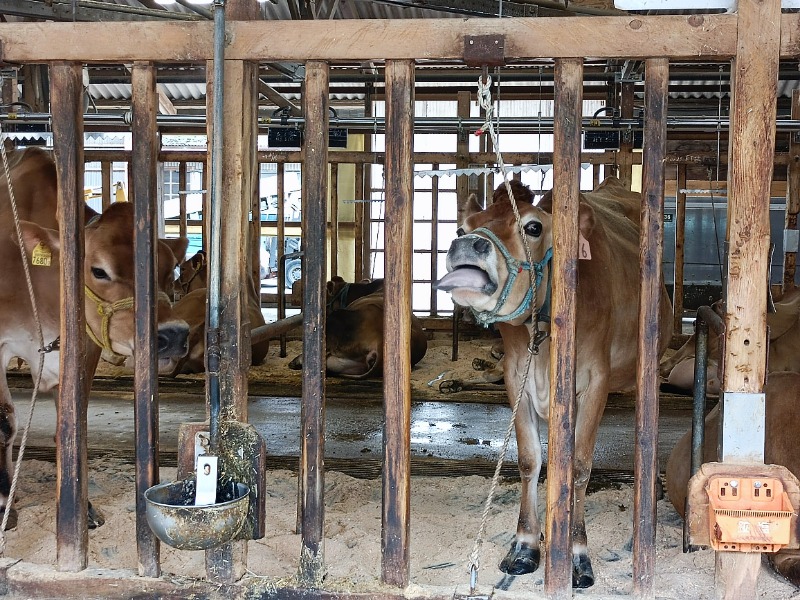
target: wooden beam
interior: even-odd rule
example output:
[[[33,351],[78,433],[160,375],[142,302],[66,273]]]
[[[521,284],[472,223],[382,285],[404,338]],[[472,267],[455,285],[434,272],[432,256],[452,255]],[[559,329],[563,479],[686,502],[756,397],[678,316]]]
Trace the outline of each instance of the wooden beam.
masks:
[[[300,477],[302,508],[301,552],[298,579],[302,587],[320,587],[325,573],[323,540],[324,536],[324,468],[325,406],[325,280],[327,260],[326,227],[328,192],[329,67],[327,63],[315,60],[306,62],[306,75],[303,101],[306,118],[305,136],[303,149],[304,165],[302,176],[302,200],[304,259],[303,313],[305,317],[303,331],[303,369],[301,427],[302,431]]]
[[[339,245],[339,196],[338,192],[339,166],[337,163],[332,163],[329,168],[331,185],[330,196],[330,244],[331,248],[330,257],[330,273],[331,277],[339,275],[338,261]]]
[[[722,403],[731,392],[763,393],[766,376],[767,335],[766,330],[766,291],[769,269],[768,261],[770,240],[769,195],[775,142],[777,81],[781,40],[779,0],[741,0],[738,5],[739,22],[736,57],[732,65],[733,76],[730,125],[731,143],[729,147],[727,240],[730,247],[726,272],[727,294],[724,318],[725,324],[723,391]],[[716,556],[716,578],[720,591],[717,597],[729,600],[755,597],[761,557],[757,554],[718,552]],[[727,452],[723,444],[723,459],[735,460],[735,452]],[[722,429],[724,433],[727,420],[733,415],[724,414]]]
[[[633,132],[628,130],[629,136],[626,141],[625,131],[621,131],[621,138],[620,149],[617,155],[617,159],[619,170],[619,178],[630,190],[632,181],[633,149]],[[619,99],[620,105],[620,116],[624,119],[631,119],[634,115],[634,83],[625,81],[621,85],[621,90]]]
[[[403,588],[408,585],[410,576],[410,454],[411,370],[410,362],[411,304],[413,173],[412,155],[414,110],[414,61],[392,61],[386,64],[387,113],[386,209],[384,238],[398,243],[385,243],[385,272],[386,286],[384,328],[384,380],[383,384],[385,413],[384,444],[382,558],[382,583]]]
[[[676,203],[675,226],[674,268],[673,287],[673,334],[682,334],[684,279],[686,203],[686,194],[679,190],[686,190],[686,165],[680,163],[677,167],[676,181],[674,186],[675,190]]]
[[[158,443],[159,435],[158,401],[157,294],[156,235],[154,218],[156,214],[157,156],[159,144],[156,120],[158,102],[154,64],[135,62],[132,69],[132,162],[136,193],[132,199],[134,206],[134,234],[135,280],[134,307],[136,325],[134,344],[134,358],[136,478],[136,533],[139,576],[160,577],[160,544],[147,523],[144,492],[159,481]]]
[[[56,168],[58,177],[58,217],[60,225],[60,335],[61,349],[59,358],[60,378],[56,435],[58,476],[56,525],[57,531],[57,565],[61,571],[80,571],[88,566],[88,535],[87,418],[86,407],[90,383],[84,372],[87,351],[84,282],[84,233],[83,184],[84,162],[83,151],[82,66],[74,63],[57,63],[50,66],[50,90],[51,104],[54,108],[52,122]]]
[[[664,226],[663,221],[664,199],[664,157],[666,150],[666,126],[668,95],[669,63],[667,58],[647,59],[645,69],[645,107],[644,160],[640,238],[640,262],[641,284],[639,310],[636,417],[634,459],[634,471],[637,482],[634,493],[633,577],[634,595],[640,598],[655,598],[656,490],[659,469],[658,459],[659,369],[660,323],[662,304],[663,277],[662,268]]]
[[[575,398],[575,378],[576,350],[575,341],[579,199],[581,94],[583,73],[583,59],[557,59],[555,67],[555,85],[556,89],[554,143],[553,231],[552,288],[552,310],[550,339],[550,410],[548,422],[547,507],[545,534],[548,546],[545,555],[545,591],[549,599],[572,598],[572,521],[574,494]]]
[[[283,21],[228,22],[227,28],[231,42],[226,48],[226,59],[276,61],[329,60],[334,61],[373,60],[377,52],[385,59],[407,59],[434,58],[446,60],[462,60],[465,35],[504,35],[506,60],[544,57],[581,56],[634,59],[660,55],[689,60],[726,60],[734,56],[736,49],[737,14],[667,16],[486,19],[428,19],[303,21],[288,28]],[[187,23],[137,23],[137,36],[130,36],[130,25],[123,23],[25,23],[0,24],[0,39],[3,49],[2,60],[10,62],[36,62],[58,60],[89,62],[130,62],[134,60],[165,62],[195,62],[213,58],[213,23],[201,22]],[[787,30],[798,29],[799,15],[782,16]],[[798,54],[800,38],[786,46],[787,55]]]

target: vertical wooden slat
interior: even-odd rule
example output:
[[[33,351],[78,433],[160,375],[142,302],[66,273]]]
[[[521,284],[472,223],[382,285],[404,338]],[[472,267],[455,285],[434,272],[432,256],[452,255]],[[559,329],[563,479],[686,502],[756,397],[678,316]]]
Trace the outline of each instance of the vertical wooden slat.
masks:
[[[252,171],[250,177],[251,184],[250,188],[251,194],[251,198],[249,210],[250,216],[248,223],[247,241],[248,259],[253,286],[252,292],[260,299],[260,270],[261,264],[260,260],[261,254],[260,250],[261,244],[260,234],[261,228],[260,178],[260,164],[256,158],[256,149],[253,150],[253,159],[251,165]]]
[[[211,222],[210,199],[210,152],[208,152],[202,166],[202,188],[203,192],[202,199],[202,246],[210,255],[210,228]],[[207,103],[207,114],[212,114],[211,111],[213,99],[208,96]],[[208,68],[213,71],[211,67]]]
[[[365,180],[364,175],[366,168],[365,164],[356,163],[354,166],[355,178],[355,187],[354,198],[355,202],[354,211],[354,268],[355,280],[363,279],[363,259],[365,227]],[[364,138],[368,137],[367,133]]]
[[[558,59],[555,64],[554,75],[555,110],[554,117],[553,255],[552,269],[552,309],[550,347],[550,411],[548,429],[547,502],[545,533],[548,546],[545,555],[545,590],[549,599],[572,598],[572,569],[571,528],[574,495],[573,468],[575,413],[575,363],[576,357],[575,334],[578,236],[578,225],[583,63],[581,59]]]
[[[371,208],[372,192],[372,163],[365,163],[363,169],[363,198],[366,202],[363,207],[364,215],[362,222],[361,270],[360,279],[370,278],[372,274],[372,258],[371,254],[372,244],[371,236],[372,212]],[[373,101],[374,86],[369,83],[366,87],[364,102],[365,117],[372,117],[374,113]],[[371,152],[373,145],[372,134],[365,134],[364,147],[365,152]]]
[[[285,178],[284,163],[281,162],[276,164],[277,174],[277,195],[278,199],[277,214],[277,240],[275,245],[270,247],[271,251],[274,246],[276,256],[270,256],[270,262],[274,264],[277,270],[278,306],[278,318],[282,319],[286,317],[285,273],[280,267],[281,265],[280,258],[285,252],[285,204],[284,200],[285,192]],[[284,358],[287,354],[286,345],[286,334],[282,333],[280,337],[280,356]]]
[[[306,65],[304,108],[306,123],[303,156],[302,188],[303,192],[303,238],[305,255],[303,297],[304,317],[303,372],[301,422],[301,477],[302,511],[301,554],[299,572],[300,584],[306,586],[319,586],[325,573],[323,540],[324,518],[324,481],[325,361],[326,351],[324,334],[325,324],[326,224],[328,189],[329,65],[322,61],[308,61]]]
[[[681,191],[686,189],[686,181],[687,165],[682,163],[677,166],[676,191],[675,237],[674,260],[673,297],[673,313],[674,317],[673,334],[682,334],[682,322],[684,307],[683,301],[684,295],[685,232],[686,224],[686,193]]]
[[[84,165],[82,91],[82,69],[80,64],[58,62],[50,67],[53,137],[58,182],[58,215],[60,226],[61,259],[60,284],[61,291],[60,308],[61,315],[60,330],[61,349],[59,359],[60,377],[56,439],[58,468],[57,475],[57,567],[63,571],[76,571],[85,569],[88,563],[88,532],[87,525],[88,503],[87,470],[87,422],[86,405],[90,383],[84,372],[86,349],[84,298],[84,212],[83,203]]]
[[[797,133],[791,132],[788,156],[785,225],[786,230],[798,230],[798,212],[800,212],[800,140],[796,139]],[[794,288],[797,256],[797,251],[788,252],[784,251],[783,292],[789,291]],[[800,90],[796,89],[792,93],[791,118],[795,120],[800,119]]]
[[[331,183],[330,198],[330,227],[331,233],[330,272],[331,276],[339,275],[338,262],[339,240],[339,199],[338,190],[339,168],[338,162],[330,164],[330,179]]]
[[[135,280],[134,308],[136,325],[134,363],[135,403],[134,407],[136,462],[136,531],[139,575],[149,577],[160,577],[160,544],[148,525],[146,519],[145,490],[159,482],[158,446],[159,442],[157,360],[157,314],[156,237],[155,231],[158,137],[156,122],[158,105],[154,64],[135,62],[132,71],[132,169],[135,179],[134,188],[136,192],[133,198],[135,227],[134,232]]]
[[[628,132],[632,135],[626,142],[623,138],[620,144],[620,150],[618,154],[619,170],[619,177],[628,188],[630,188],[632,180],[633,148],[632,132]],[[623,82],[621,85],[620,110],[620,116],[624,119],[629,119],[633,118],[634,108],[634,86],[633,82]]]
[[[105,160],[101,162],[101,201],[102,211],[104,211],[111,205],[112,171],[112,162]]]
[[[431,214],[431,233],[432,233],[430,262],[431,266],[431,280],[434,282],[438,280],[438,236],[439,214],[439,176],[432,177]],[[438,316],[438,291],[431,286],[430,305],[430,312],[431,316]],[[437,170],[439,167],[438,163],[432,165],[432,170]]]
[[[639,305],[639,329],[637,365],[637,392],[634,461],[634,471],[637,482],[634,494],[634,520],[633,559],[634,595],[640,598],[654,598],[655,543],[656,539],[656,487],[659,470],[657,448],[658,437],[659,345],[662,288],[663,284],[662,263],[664,184],[664,161],[666,150],[666,128],[669,62],[665,57],[646,60],[645,89],[645,118],[640,249],[641,287]]]
[[[738,4],[737,53],[732,65],[732,91],[729,146],[727,239],[730,247],[726,272],[727,296],[725,315],[725,346],[722,402],[730,392],[763,393],[766,375],[766,301],[765,286],[768,274],[768,256],[770,240],[769,211],[770,186],[773,169],[776,122],[776,98],[779,61],[781,7],[779,0],[741,0]],[[716,580],[720,590],[718,597],[728,599],[756,597],[757,578],[761,560],[758,554],[718,552],[716,556]],[[730,453],[723,447],[724,458],[734,458]]]
[[[384,329],[384,381],[383,385],[385,413],[383,492],[382,582],[403,588],[408,584],[410,571],[409,539],[410,529],[410,402],[411,398],[410,361],[412,242],[413,168],[414,80],[414,61],[393,61],[386,62],[386,164],[385,276],[386,286]]]
[[[187,236],[187,210],[186,205],[188,188],[187,165],[187,161],[180,161],[179,166],[179,235],[183,237]]]

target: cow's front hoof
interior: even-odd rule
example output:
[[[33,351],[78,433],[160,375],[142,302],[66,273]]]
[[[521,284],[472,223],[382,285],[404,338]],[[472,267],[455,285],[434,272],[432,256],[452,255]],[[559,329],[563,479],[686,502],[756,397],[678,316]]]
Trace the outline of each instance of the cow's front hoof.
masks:
[[[532,573],[538,569],[540,561],[540,551],[538,546],[532,547],[523,543],[514,542],[507,554],[500,564],[501,571],[510,575],[522,575]]]
[[[462,391],[463,385],[461,381],[457,380],[442,380],[439,385],[439,389],[440,393],[456,393]]]
[[[579,554],[573,556],[572,588],[584,589],[593,586],[595,581],[592,566],[589,558],[587,554]]]
[[[7,508],[0,511],[0,520],[5,516],[4,513],[8,510],[8,521],[7,519],[5,530],[12,530],[16,528],[18,521],[18,514],[16,509],[11,508]]]
[[[288,368],[295,370],[299,370],[302,369],[302,355],[298,355],[298,356],[291,360],[288,364]]]
[[[101,526],[105,523],[104,515],[89,502],[88,505],[88,512],[87,525],[88,529],[95,529]]]

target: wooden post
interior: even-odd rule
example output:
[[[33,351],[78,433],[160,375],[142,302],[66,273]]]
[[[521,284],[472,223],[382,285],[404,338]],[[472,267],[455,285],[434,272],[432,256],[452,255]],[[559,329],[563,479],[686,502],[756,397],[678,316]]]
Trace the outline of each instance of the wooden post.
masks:
[[[52,120],[55,158],[58,180],[58,215],[60,226],[61,259],[60,266],[60,334],[61,348],[59,361],[60,377],[56,439],[58,469],[57,504],[57,567],[63,571],[77,571],[86,569],[88,562],[87,416],[86,409],[90,383],[83,368],[86,358],[84,274],[84,177],[82,87],[82,66],[75,63],[56,63],[50,66],[50,88],[53,111]]]
[[[135,228],[134,233],[135,281],[134,306],[136,324],[134,354],[136,481],[136,532],[139,576],[160,577],[160,544],[147,523],[144,492],[159,481],[158,443],[159,439],[157,361],[157,317],[156,236],[154,218],[156,212],[157,158],[159,146],[156,119],[158,104],[156,89],[155,67],[152,63],[134,62],[132,72],[132,170],[135,178],[134,215]]]
[[[619,170],[619,177],[630,190],[632,179],[633,149],[632,131],[630,131],[631,136],[627,141],[623,139],[620,144],[620,150],[618,154]],[[620,108],[620,115],[622,119],[629,119],[633,118],[634,110],[634,86],[633,82],[623,82],[621,85]]]
[[[306,65],[305,91],[303,99],[306,122],[303,156],[302,189],[303,240],[305,253],[303,299],[304,328],[301,427],[302,432],[301,449],[300,482],[302,505],[301,557],[298,578],[303,587],[319,587],[324,575],[324,470],[325,400],[325,280],[327,259],[326,226],[328,187],[329,65],[322,61],[308,61]]]
[[[554,74],[555,109],[554,120],[553,254],[552,272],[552,310],[550,344],[550,412],[548,425],[547,508],[545,537],[548,545],[545,554],[545,592],[550,599],[572,598],[572,566],[571,531],[574,494],[574,477],[575,385],[576,348],[575,341],[580,160],[583,69],[582,59],[557,59]]]
[[[247,256],[250,276],[253,286],[253,292],[260,301],[261,280],[260,276],[261,220],[260,185],[260,164],[257,159],[257,138],[253,151],[252,170],[250,177],[251,184],[250,189],[251,194],[249,210],[250,217],[247,223]],[[249,300],[245,299],[246,307]],[[244,284],[249,286],[249,281]]]
[[[730,248],[727,267],[727,295],[725,313],[725,347],[722,403],[731,392],[758,394],[763,392],[766,376],[766,292],[770,237],[769,214],[770,185],[773,168],[776,121],[775,103],[779,61],[781,8],[779,0],[741,0],[738,5],[737,52],[733,64],[728,180],[728,201],[727,238]],[[716,556],[716,578],[721,597],[727,599],[752,598],[756,596],[757,579],[761,558],[759,554],[718,552]],[[725,423],[732,415],[724,414],[722,430],[724,439]],[[734,457],[722,445],[723,458]]]
[[[787,180],[785,230],[798,230],[798,212],[800,212],[800,141],[796,137],[796,133],[790,133],[789,156],[787,170]],[[796,250],[788,251],[784,247],[784,258],[783,291],[786,292],[794,288],[797,254]],[[791,117],[793,120],[800,119],[800,90],[795,89],[792,93]]]
[[[372,258],[371,253],[372,245],[371,234],[372,212],[371,208],[372,192],[372,163],[365,163],[363,167],[363,198],[366,202],[363,206],[363,212],[361,236],[361,260],[360,279],[370,278],[372,274]],[[365,117],[370,117],[374,115],[373,98],[374,90],[372,84],[367,84],[364,101]],[[365,134],[364,143],[364,152],[371,152],[373,146],[371,134]]]
[[[664,58],[646,60],[645,89],[644,171],[643,176],[640,239],[640,262],[641,284],[639,303],[639,322],[637,368],[637,390],[634,459],[634,472],[637,482],[634,494],[633,572],[634,594],[639,598],[654,598],[656,523],[656,488],[659,471],[657,448],[658,448],[659,348],[661,305],[663,283],[662,264],[664,188],[664,160],[666,152],[669,60]]]
[[[431,280],[434,282],[438,280],[438,245],[439,241],[438,234],[439,218],[438,214],[439,200],[439,176],[434,176],[431,180],[431,200],[432,204],[431,209],[431,255],[430,259],[431,275]],[[431,286],[430,299],[430,312],[431,316],[438,316],[438,291]],[[437,170],[439,166],[437,162],[431,166],[433,170]]]
[[[675,237],[673,290],[673,313],[674,317],[673,330],[674,335],[682,333],[682,322],[684,307],[683,301],[684,293],[685,234],[686,210],[686,193],[681,191],[686,189],[686,181],[687,167],[685,162],[677,165],[676,194]]]
[[[385,271],[386,287],[384,329],[384,399],[385,413],[383,491],[382,580],[385,584],[404,587],[408,584],[410,572],[409,540],[410,534],[410,430],[411,384],[410,375],[411,291],[413,176],[414,70],[414,62],[405,60],[386,61],[386,195],[385,240],[393,240],[397,243],[385,243]]]
[[[101,162],[101,204],[103,213],[111,204],[112,173],[113,163],[105,160]]]
[[[366,164],[354,163],[355,178],[354,187],[354,198],[355,202],[354,211],[354,270],[355,280],[363,279],[364,265],[364,247],[366,203],[365,190],[365,176]],[[364,134],[365,141],[369,134]]]
[[[186,206],[188,189],[187,162],[185,161],[180,161],[179,166],[179,236],[183,237],[187,237],[187,210]]]
[[[339,197],[338,192],[339,166],[337,162],[330,165],[330,180],[331,184],[330,195],[330,243],[331,247],[330,256],[330,275],[334,276],[339,274],[338,263],[339,241]]]

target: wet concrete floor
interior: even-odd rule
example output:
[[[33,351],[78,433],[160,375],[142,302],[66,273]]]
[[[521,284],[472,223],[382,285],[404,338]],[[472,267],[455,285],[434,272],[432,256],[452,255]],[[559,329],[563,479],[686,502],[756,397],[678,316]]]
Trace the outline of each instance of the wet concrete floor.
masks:
[[[411,459],[440,459],[446,461],[464,461],[492,465],[496,462],[508,427],[511,411],[507,405],[455,402],[425,402],[412,403],[411,426]],[[380,461],[382,454],[383,404],[378,400],[327,398],[325,453],[329,468],[338,461]],[[101,455],[105,452],[134,459],[133,392],[93,391],[89,402],[88,429],[90,454]],[[252,396],[249,403],[249,419],[265,440],[268,457],[298,457],[300,445],[300,398]],[[632,471],[634,447],[634,413],[629,408],[607,408],[601,425],[595,455],[595,469]],[[183,423],[205,421],[204,397],[200,394],[162,393],[160,397],[160,450],[163,456],[175,455],[177,449],[178,427]],[[670,449],[690,426],[691,412],[687,409],[661,409],[658,451],[661,469],[665,468]],[[52,396],[40,395],[29,437],[29,446],[42,449],[54,449],[55,409]],[[12,389],[20,428],[27,417],[30,396],[30,389]],[[516,446],[512,435],[506,461],[516,462]],[[546,426],[541,434],[546,445]]]

